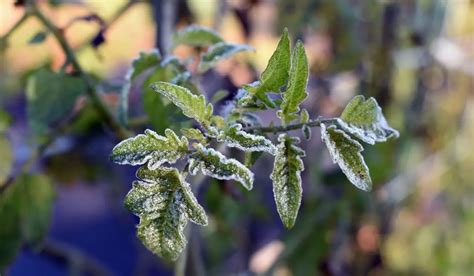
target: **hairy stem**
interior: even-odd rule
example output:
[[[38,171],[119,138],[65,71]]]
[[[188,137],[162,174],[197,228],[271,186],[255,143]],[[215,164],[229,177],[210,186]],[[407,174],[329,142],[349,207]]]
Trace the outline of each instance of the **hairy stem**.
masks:
[[[109,127],[114,131],[118,138],[123,139],[127,138],[131,135],[126,129],[122,127],[102,101],[99,96],[94,83],[90,76],[84,72],[76,57],[74,52],[66,40],[61,30],[54,25],[38,8],[33,2],[31,5],[32,14],[39,19],[44,26],[49,30],[56,39],[65,53],[66,57],[72,65],[74,69],[81,77],[85,82],[87,86],[87,95],[102,118]]]
[[[293,130],[301,129],[303,126],[314,127],[319,127],[321,123],[332,123],[336,122],[336,119],[332,118],[326,118],[318,117],[317,119],[313,120],[309,120],[308,122],[304,123],[291,124],[284,126],[285,125],[277,126],[255,127],[250,127],[244,128],[245,131],[250,132],[271,133],[287,132]]]

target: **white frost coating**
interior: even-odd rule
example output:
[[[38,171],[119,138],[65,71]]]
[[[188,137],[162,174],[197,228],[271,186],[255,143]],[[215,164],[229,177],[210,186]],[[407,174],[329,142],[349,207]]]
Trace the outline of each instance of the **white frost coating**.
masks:
[[[321,138],[325,143],[333,160],[334,163],[337,163],[350,182],[360,189],[366,191],[370,191],[372,187],[369,171],[369,169],[365,163],[362,154],[363,148],[361,144],[352,138],[343,131],[338,129],[333,125],[328,127],[323,123],[320,125],[321,129]],[[328,132],[333,130],[336,135],[342,135],[345,143],[350,144],[350,146],[354,147],[350,155],[343,153],[331,136],[332,135]],[[349,162],[353,162],[353,165],[361,166],[362,171],[355,172],[353,167],[350,166]]]
[[[190,157],[189,164],[189,172],[194,176],[199,170],[205,175],[215,178],[225,180],[235,180],[241,183],[247,190],[251,190],[253,187],[254,174],[245,166],[235,159],[226,157],[219,152],[211,148],[206,148],[201,144],[196,144],[197,154]]]
[[[299,139],[296,137],[289,137],[285,134],[280,134],[278,138],[279,143],[277,147],[273,170],[270,176],[273,182],[273,192],[277,210],[282,221],[287,228],[293,227],[301,204],[302,193],[301,178],[301,173],[304,169],[304,165],[300,157],[305,155],[303,150],[296,146],[295,144],[299,143]]]
[[[275,156],[276,147],[271,141],[267,139],[263,136],[251,134],[246,132],[242,130],[242,125],[238,124],[234,124],[228,131],[221,131],[216,139],[221,142],[225,142],[227,146],[237,148],[243,151],[258,152],[264,151],[269,153]]]
[[[182,195],[184,200],[182,206],[183,209],[187,216],[187,218],[196,224],[204,226],[208,225],[208,219],[204,209],[198,202],[191,189],[189,184],[183,179],[181,180],[182,190]]]
[[[122,141],[113,148],[111,157],[113,161],[119,164],[136,165],[141,165],[148,162],[148,167],[152,170],[157,168],[164,163],[174,163],[186,153],[188,144],[188,140],[184,137],[180,139],[174,132],[168,129],[165,132],[166,137],[158,135],[158,134],[151,130],[147,129],[144,134],[140,134],[134,137]]]

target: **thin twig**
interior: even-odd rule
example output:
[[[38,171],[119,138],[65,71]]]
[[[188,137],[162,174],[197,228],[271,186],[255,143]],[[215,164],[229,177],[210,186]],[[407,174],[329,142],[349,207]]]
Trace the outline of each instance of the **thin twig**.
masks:
[[[31,5],[32,14],[39,19],[44,26],[51,32],[58,42],[63,50],[67,58],[70,62],[75,70],[85,82],[87,86],[87,95],[102,118],[105,122],[115,133],[118,138],[123,139],[128,138],[130,135],[129,131],[122,127],[102,101],[97,92],[94,82],[89,75],[85,73],[78,61],[74,52],[66,40],[61,30],[54,25],[38,8],[33,2]]]
[[[303,123],[292,124],[284,126],[285,125],[278,126],[256,127],[248,127],[244,128],[245,131],[250,132],[271,133],[287,132],[293,130],[301,129],[303,126],[314,127],[318,127],[323,123],[332,123],[336,122],[336,119],[332,118],[326,118],[318,117],[320,118]]]

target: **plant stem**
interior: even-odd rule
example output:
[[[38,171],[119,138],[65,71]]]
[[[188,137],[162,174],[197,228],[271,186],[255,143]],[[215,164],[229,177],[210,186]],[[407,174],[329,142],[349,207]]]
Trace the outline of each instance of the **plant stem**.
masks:
[[[336,118],[326,118],[318,117],[317,119],[313,120],[311,120],[305,123],[301,123],[286,125],[277,126],[257,127],[250,127],[244,128],[245,131],[250,132],[271,133],[287,132],[293,130],[301,129],[305,125],[309,127],[318,127],[323,123],[332,123],[336,122]]]
[[[118,138],[123,139],[128,138],[130,135],[129,131],[122,127],[102,101],[97,92],[94,82],[89,75],[84,72],[76,57],[74,52],[66,40],[61,30],[54,25],[37,7],[33,1],[31,7],[32,14],[39,19],[44,26],[51,32],[58,42],[63,50],[68,60],[69,60],[73,67],[85,82],[87,86],[87,95],[102,118],[105,122],[115,133]]]
[[[29,12],[25,11],[25,12],[21,18],[4,34],[0,39],[0,41],[2,41],[6,42],[10,36],[14,33],[14,31],[18,28],[29,18],[30,14]]]

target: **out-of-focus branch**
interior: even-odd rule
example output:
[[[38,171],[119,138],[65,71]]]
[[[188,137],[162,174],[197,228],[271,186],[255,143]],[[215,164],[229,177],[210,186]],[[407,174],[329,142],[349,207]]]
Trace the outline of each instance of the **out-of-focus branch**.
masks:
[[[115,133],[119,139],[124,139],[130,136],[129,131],[122,127],[99,97],[94,82],[89,75],[84,72],[76,57],[75,53],[66,40],[61,30],[54,25],[39,9],[33,2],[31,6],[32,15],[38,18],[43,25],[47,28],[56,39],[65,53],[66,57],[72,65],[74,69],[86,83],[87,87],[87,95],[104,121]]]
[[[29,18],[30,14],[28,11],[25,11],[25,12],[21,18],[0,38],[0,50],[3,43],[7,43],[8,38],[27,20]]]

